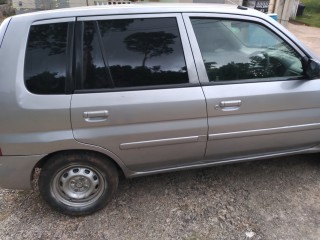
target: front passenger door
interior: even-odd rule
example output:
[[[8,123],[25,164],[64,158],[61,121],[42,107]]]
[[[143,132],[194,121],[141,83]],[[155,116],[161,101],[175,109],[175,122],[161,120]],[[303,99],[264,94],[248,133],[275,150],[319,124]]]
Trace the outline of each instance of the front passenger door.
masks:
[[[255,158],[299,151],[312,147],[320,142],[320,79],[310,80],[305,76],[302,65],[302,58],[307,56],[296,47],[293,42],[271,25],[263,20],[252,17],[243,17],[239,19],[235,16],[224,17],[218,14],[186,14],[184,15],[204,92],[207,102],[208,119],[209,127],[208,143],[206,154],[207,161],[224,161],[245,158]]]

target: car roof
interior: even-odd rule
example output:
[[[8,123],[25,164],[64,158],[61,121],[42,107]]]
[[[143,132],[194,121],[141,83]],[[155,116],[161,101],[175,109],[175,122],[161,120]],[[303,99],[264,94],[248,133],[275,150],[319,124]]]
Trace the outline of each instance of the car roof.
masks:
[[[187,4],[183,3],[166,3],[162,4],[156,3],[145,3],[141,4],[129,4],[109,5],[91,6],[71,8],[67,8],[29,13],[14,16],[13,18],[22,18],[26,19],[29,18],[33,20],[41,20],[57,18],[68,17],[75,17],[92,16],[107,15],[130,14],[143,14],[150,13],[148,14],[159,13],[213,13],[230,14],[237,15],[254,16],[262,18],[265,18],[266,15],[258,11],[248,8],[244,8],[240,9],[237,5],[221,4],[205,4],[191,3]]]

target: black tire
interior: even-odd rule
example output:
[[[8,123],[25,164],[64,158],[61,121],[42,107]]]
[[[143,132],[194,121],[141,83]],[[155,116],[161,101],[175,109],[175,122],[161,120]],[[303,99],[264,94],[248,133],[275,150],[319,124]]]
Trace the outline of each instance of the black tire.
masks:
[[[44,200],[54,209],[64,214],[75,216],[87,215],[95,212],[105,207],[110,200],[111,200],[117,189],[119,180],[117,168],[112,162],[105,157],[96,153],[88,152],[73,153],[63,153],[52,156],[42,168],[39,178],[39,191]]]

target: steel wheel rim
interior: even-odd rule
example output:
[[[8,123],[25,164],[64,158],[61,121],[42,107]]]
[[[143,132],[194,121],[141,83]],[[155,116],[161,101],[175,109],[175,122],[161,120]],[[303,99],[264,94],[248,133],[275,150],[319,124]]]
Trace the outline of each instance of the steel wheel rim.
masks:
[[[107,184],[103,176],[100,171],[95,168],[90,167],[82,165],[74,165],[63,168],[59,171],[55,176],[53,180],[51,190],[54,196],[61,202],[69,206],[74,207],[85,207],[92,204],[98,200],[103,194],[107,187]]]

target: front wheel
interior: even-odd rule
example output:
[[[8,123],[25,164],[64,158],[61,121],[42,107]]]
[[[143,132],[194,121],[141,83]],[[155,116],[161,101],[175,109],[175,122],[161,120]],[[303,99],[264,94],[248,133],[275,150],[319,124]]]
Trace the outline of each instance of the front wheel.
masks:
[[[93,153],[84,152],[82,153],[64,153],[51,157],[42,169],[39,178],[39,187],[40,193],[44,199],[51,207],[60,212],[65,214],[78,216],[90,214],[103,208],[112,198],[117,188],[119,179],[117,169],[113,163],[101,155]]]

